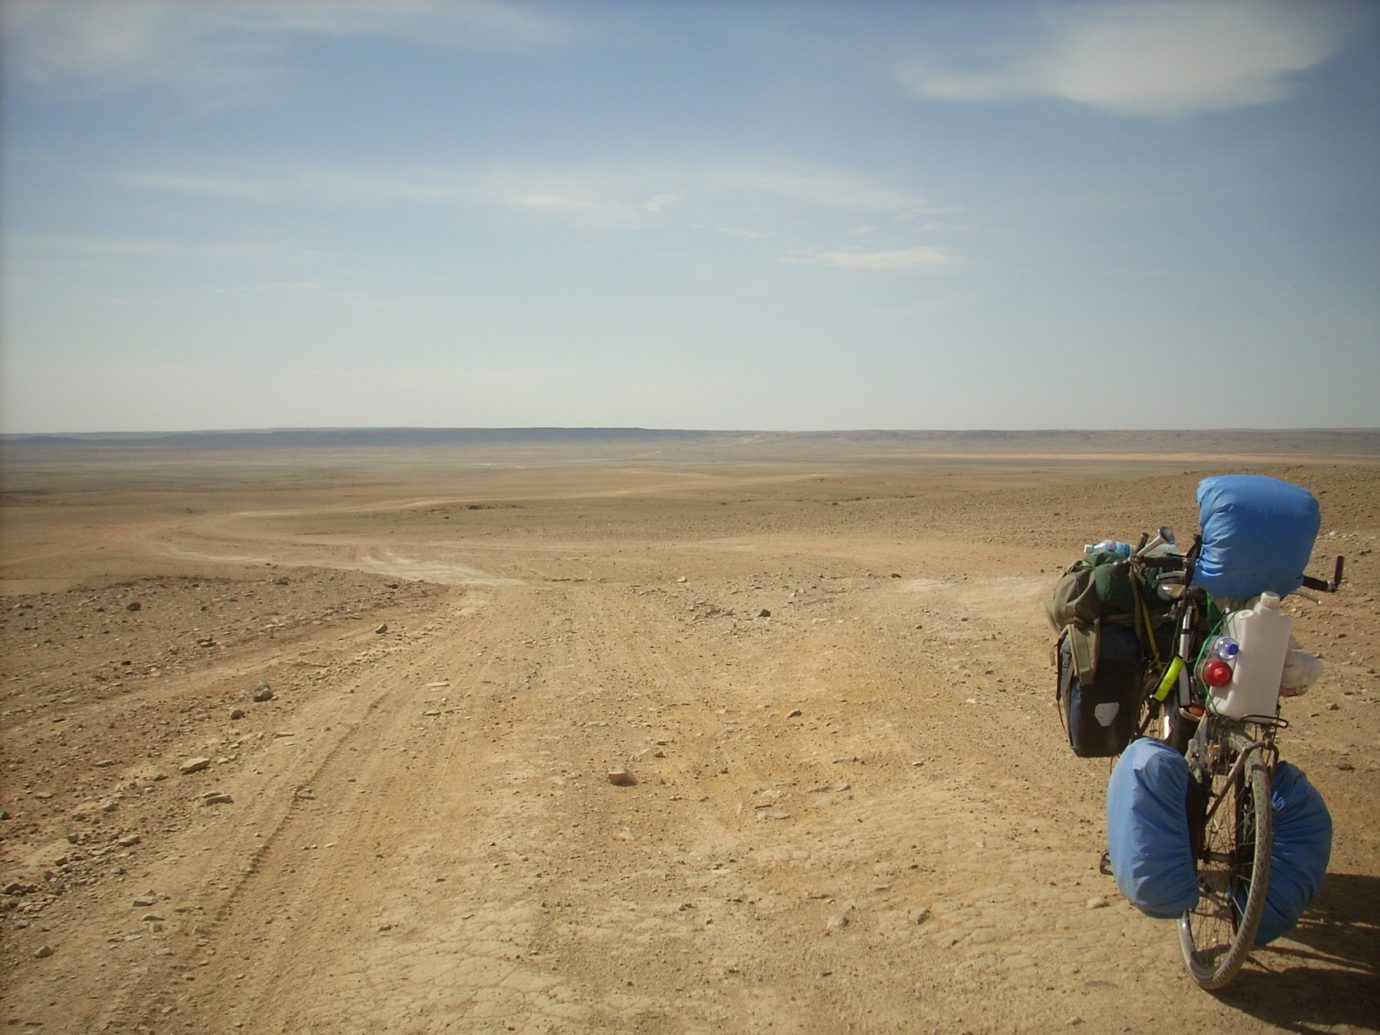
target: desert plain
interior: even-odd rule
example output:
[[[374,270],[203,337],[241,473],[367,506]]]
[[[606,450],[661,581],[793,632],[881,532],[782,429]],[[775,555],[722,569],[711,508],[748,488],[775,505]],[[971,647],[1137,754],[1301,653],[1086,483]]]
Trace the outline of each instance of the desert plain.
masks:
[[[340,433],[5,440],[0,455],[0,901],[4,1032],[1126,1032],[1375,1031],[1380,1025],[1380,435],[1369,433],[751,435],[596,432]],[[1345,554],[1348,578],[1337,595],[1285,601],[1299,640],[1328,666],[1308,695],[1285,703],[1282,755],[1302,767],[1327,800],[1336,830],[1326,884],[1297,929],[1254,955],[1223,994],[1200,992],[1184,972],[1174,924],[1142,917],[1099,870],[1109,761],[1074,758],[1058,719],[1045,599],[1084,543],[1173,525],[1185,541],[1197,527],[1193,488],[1207,473],[1269,473],[1308,487],[1323,504],[1314,573]]]

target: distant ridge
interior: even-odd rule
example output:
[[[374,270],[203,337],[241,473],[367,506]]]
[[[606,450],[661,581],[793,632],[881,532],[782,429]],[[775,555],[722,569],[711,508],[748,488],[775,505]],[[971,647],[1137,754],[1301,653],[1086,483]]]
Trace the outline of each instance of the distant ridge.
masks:
[[[788,431],[653,429],[636,427],[398,428],[293,428],[134,433],[0,434],[0,449],[61,453],[68,449],[135,451],[192,450],[209,452],[270,449],[351,449],[465,446],[527,446],[660,445],[805,448],[824,444],[864,452],[902,451],[1052,453],[1211,453],[1257,455],[1335,455],[1380,457],[1380,428],[1338,429],[1096,430],[1078,429],[1016,430],[920,430]]]
[[[570,428],[548,427],[512,428],[331,428],[212,430],[177,432],[149,432],[10,434],[0,435],[0,442],[18,444],[60,443],[135,445],[161,445],[203,448],[261,446],[299,447],[317,445],[332,447],[486,443],[497,444],[538,444],[621,441],[632,442],[668,438],[691,439],[737,433],[633,428]]]

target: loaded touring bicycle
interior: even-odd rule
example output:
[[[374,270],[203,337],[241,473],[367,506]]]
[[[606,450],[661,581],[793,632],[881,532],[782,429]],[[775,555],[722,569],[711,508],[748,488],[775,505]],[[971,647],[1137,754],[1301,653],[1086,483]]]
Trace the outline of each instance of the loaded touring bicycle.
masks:
[[[1167,526],[1133,546],[1104,541],[1066,572],[1048,609],[1058,629],[1058,701],[1071,747],[1081,757],[1117,757],[1107,788],[1109,868],[1123,894],[1149,916],[1177,920],[1186,965],[1197,984],[1217,990],[1233,980],[1251,949],[1290,931],[1320,889],[1330,853],[1332,825],[1322,798],[1298,768],[1280,760],[1277,736],[1289,723],[1280,714],[1280,699],[1304,692],[1321,673],[1323,663],[1300,648],[1280,599],[1297,591],[1335,592],[1343,575],[1342,557],[1326,580],[1304,575],[1320,524],[1319,504],[1299,486],[1261,476],[1233,475],[1204,479],[1197,492],[1202,530],[1184,552]]]

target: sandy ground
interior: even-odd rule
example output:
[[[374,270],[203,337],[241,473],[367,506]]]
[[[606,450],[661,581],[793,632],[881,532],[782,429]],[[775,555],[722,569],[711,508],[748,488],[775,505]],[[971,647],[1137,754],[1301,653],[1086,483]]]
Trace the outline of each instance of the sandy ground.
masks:
[[[1380,1024],[1380,604],[1380,460],[1369,457],[1122,456],[862,450],[820,439],[788,448],[617,444],[603,450],[524,447],[240,451],[58,449],[8,453],[0,528],[0,665],[4,1031],[389,1032],[1372,1031]],[[1195,989],[1183,968],[1173,924],[1142,918],[1098,871],[1108,762],[1074,759],[1058,722],[1043,599],[1084,542],[1170,524],[1191,534],[1196,480],[1223,468],[1279,474],[1319,493],[1325,518],[1314,570],[1346,553],[1349,583],[1321,604],[1289,598],[1300,636],[1330,667],[1310,696],[1287,703],[1283,755],[1303,767],[1331,806],[1337,834],[1324,892],[1292,935],[1254,954],[1237,982],[1217,998]]]

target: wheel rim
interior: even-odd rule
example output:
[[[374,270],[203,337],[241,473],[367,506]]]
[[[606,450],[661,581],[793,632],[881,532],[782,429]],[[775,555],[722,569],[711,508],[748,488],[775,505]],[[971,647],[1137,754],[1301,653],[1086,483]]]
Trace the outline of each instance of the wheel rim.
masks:
[[[1254,762],[1235,780],[1228,782],[1222,774],[1214,777],[1214,794],[1222,799],[1204,828],[1202,847],[1197,860],[1200,899],[1196,906],[1184,914],[1180,927],[1182,947],[1192,977],[1206,989],[1222,988],[1235,976],[1255,940],[1268,877],[1271,828],[1268,770]]]

